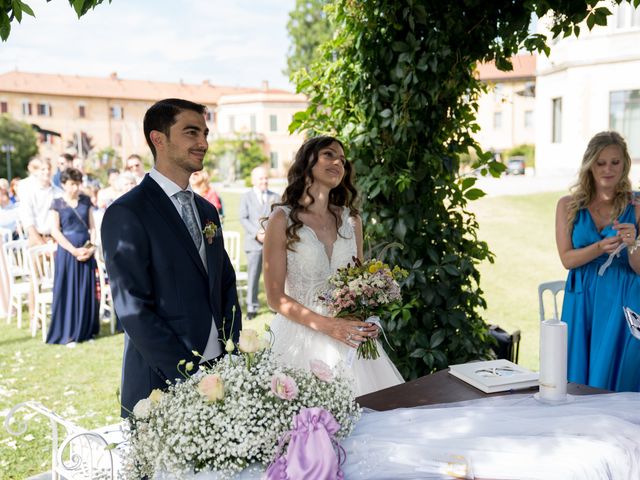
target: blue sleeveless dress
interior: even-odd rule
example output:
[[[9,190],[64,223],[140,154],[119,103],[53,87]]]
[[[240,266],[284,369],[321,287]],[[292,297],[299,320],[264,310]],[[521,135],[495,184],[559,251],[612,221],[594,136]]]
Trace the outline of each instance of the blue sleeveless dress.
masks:
[[[50,344],[66,344],[70,342],[80,342],[91,339],[98,334],[99,330],[98,312],[99,302],[96,296],[96,262],[93,257],[85,262],[80,262],[70,253],[59,245],[55,259],[55,265],[51,322],[46,341]],[[75,211],[61,198],[54,199],[51,208],[59,213],[60,225],[63,235],[76,247],[80,247],[90,238],[88,228],[91,211],[91,202],[88,196],[80,195]]]
[[[640,391],[640,341],[631,335],[625,320],[622,307],[626,306],[640,314],[640,276],[631,269],[628,262],[628,250],[624,249],[600,277],[598,274],[599,267],[606,262],[608,255],[604,254],[585,265],[570,270],[567,279],[561,319],[568,324],[568,381],[616,391]],[[599,232],[588,210],[583,209],[578,212],[572,234],[572,244],[576,249],[588,246],[606,237],[617,235],[611,224]],[[617,220],[621,223],[635,223],[635,209],[630,203]]]

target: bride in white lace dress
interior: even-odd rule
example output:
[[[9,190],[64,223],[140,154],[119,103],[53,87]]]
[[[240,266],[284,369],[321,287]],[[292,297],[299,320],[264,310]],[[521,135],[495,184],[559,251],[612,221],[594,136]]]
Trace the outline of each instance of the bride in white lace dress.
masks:
[[[342,143],[331,137],[319,137],[308,140],[300,149],[288,174],[288,186],[283,195],[282,204],[274,209],[268,222],[264,242],[264,279],[269,305],[278,312],[271,324],[275,337],[274,351],[285,364],[309,370],[310,360],[319,359],[333,367],[342,362],[346,362],[350,351],[368,337],[378,336],[378,326],[352,317],[337,318],[330,316],[318,298],[328,279],[338,268],[346,266],[356,256],[362,259],[362,222],[353,204],[358,194],[353,185],[353,170],[345,158]],[[356,394],[361,395],[402,383],[403,379],[378,342],[380,357],[375,360],[355,359],[351,367]]]

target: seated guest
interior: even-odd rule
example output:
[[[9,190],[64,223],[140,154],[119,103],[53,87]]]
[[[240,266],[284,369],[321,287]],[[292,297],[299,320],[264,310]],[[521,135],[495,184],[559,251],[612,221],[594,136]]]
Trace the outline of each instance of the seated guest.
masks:
[[[52,182],[56,187],[61,188],[60,176],[63,171],[73,166],[74,156],[68,153],[63,153],[58,157],[57,162],[57,170],[53,177]]]
[[[108,169],[108,186],[99,190],[97,198],[97,207],[100,209],[106,209],[114,200],[120,196],[120,193],[117,188],[117,183],[119,175],[119,170],[114,168]]]
[[[17,231],[17,226],[19,211],[18,204],[11,203],[8,190],[0,186],[0,228],[8,229],[14,232],[14,238]]]
[[[45,244],[51,237],[51,226],[52,216],[50,207],[54,198],[62,196],[62,191],[51,184],[51,168],[49,163],[45,161],[41,161],[37,170],[34,175],[38,183],[34,185],[30,185],[29,190],[21,197],[20,208],[20,219],[28,239],[30,246]]]
[[[126,161],[126,170],[135,176],[136,184],[140,184],[145,175],[144,167],[142,159],[139,155],[135,154],[131,154]]]
[[[209,181],[209,176],[205,168],[203,170],[192,173],[190,180],[190,184],[194,192],[205,198],[207,200],[217,209],[221,222],[224,220],[224,213],[222,200],[217,193]]]
[[[99,332],[98,313],[99,306],[96,297],[96,262],[94,258],[95,248],[92,242],[95,233],[90,200],[86,195],[80,193],[82,174],[78,169],[70,168],[61,173],[61,182],[64,192],[62,197],[54,199],[51,206],[52,216],[52,235],[58,243],[58,249],[56,253],[53,298],[51,322],[47,337],[47,344],[66,344],[88,340]]]
[[[133,188],[137,185],[135,176],[128,171],[120,174],[118,178],[117,184],[116,184],[119,195],[122,195],[127,192]]]
[[[556,241],[562,264],[569,270],[563,303],[562,318],[568,325],[568,381],[616,391],[640,391],[640,342],[630,334],[622,309],[626,306],[640,313],[640,248],[633,249],[636,243],[637,227],[640,217],[640,203],[634,200],[629,174],[631,162],[625,141],[617,132],[599,132],[590,141],[584,154],[577,182],[570,194],[558,200],[556,217]],[[604,272],[599,272],[613,252],[619,253]]]

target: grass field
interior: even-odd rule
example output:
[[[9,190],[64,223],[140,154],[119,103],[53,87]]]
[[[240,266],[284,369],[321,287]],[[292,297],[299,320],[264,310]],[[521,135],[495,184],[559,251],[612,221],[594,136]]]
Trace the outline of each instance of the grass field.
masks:
[[[489,307],[484,315],[489,323],[498,324],[509,331],[519,328],[522,332],[520,363],[535,370],[538,364],[538,312],[537,285],[545,281],[565,278],[565,274],[557,257],[554,238],[554,221],[555,203],[561,194],[539,194],[525,196],[484,198],[474,203],[473,208],[480,222],[480,237],[488,242],[496,257],[496,263],[480,265],[482,284]],[[87,428],[91,428],[117,422],[119,411],[116,394],[119,383],[123,335],[109,335],[107,325],[103,325],[101,335],[94,341],[80,344],[73,348],[43,344],[39,337],[32,339],[26,329],[18,330],[14,322],[8,326],[2,318],[0,324],[0,422],[4,420],[10,408],[19,402],[34,399],[67,418]],[[22,479],[48,469],[50,462],[50,428],[47,421],[38,416],[29,421],[27,434],[22,437],[13,437],[0,427],[0,479]],[[238,217],[240,193],[223,193],[226,213],[224,229],[242,231]],[[258,329],[271,315],[265,306],[259,317],[248,326]],[[266,305],[265,298],[261,293],[261,303]]]

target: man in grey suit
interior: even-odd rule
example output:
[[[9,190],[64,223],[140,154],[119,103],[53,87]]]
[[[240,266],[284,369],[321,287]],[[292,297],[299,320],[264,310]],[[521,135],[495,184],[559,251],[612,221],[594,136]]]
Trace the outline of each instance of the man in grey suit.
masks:
[[[251,319],[255,317],[259,307],[258,298],[259,282],[262,269],[262,253],[264,237],[264,229],[261,221],[270,214],[271,206],[280,201],[280,196],[275,192],[268,190],[268,173],[266,168],[260,166],[253,169],[251,175],[253,188],[242,196],[240,206],[240,221],[246,233],[245,238],[245,249],[248,267],[248,285],[246,318]]]

